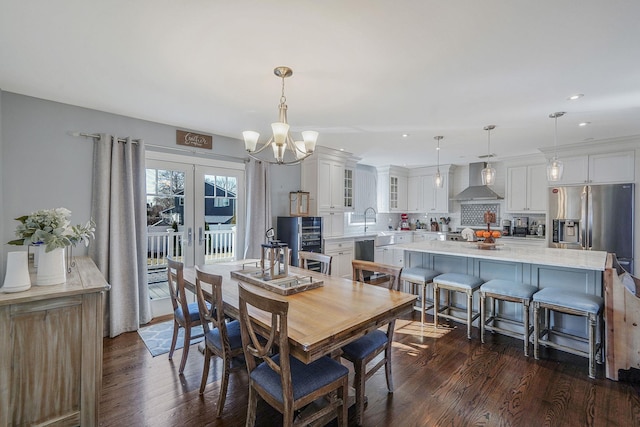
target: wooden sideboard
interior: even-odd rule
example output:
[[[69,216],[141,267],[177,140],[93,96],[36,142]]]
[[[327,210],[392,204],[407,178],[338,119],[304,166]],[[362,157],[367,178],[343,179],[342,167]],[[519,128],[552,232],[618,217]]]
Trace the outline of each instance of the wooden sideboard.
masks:
[[[15,293],[0,293],[0,395],[0,426],[33,425],[45,426],[98,425],[98,413],[102,379],[103,297],[109,286],[91,259],[87,257],[75,257],[75,265],[64,284],[49,286],[33,286],[27,291]],[[32,269],[32,283],[35,283],[35,270]]]

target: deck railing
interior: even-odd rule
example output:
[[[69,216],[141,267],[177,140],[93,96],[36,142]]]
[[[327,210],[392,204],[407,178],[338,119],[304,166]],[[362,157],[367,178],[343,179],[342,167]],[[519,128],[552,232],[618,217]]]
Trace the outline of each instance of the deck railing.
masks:
[[[178,259],[182,259],[184,252],[186,241],[186,235],[182,232],[167,231],[163,232],[147,232],[147,255],[149,267],[166,267],[168,262],[166,260],[167,256]],[[204,232],[203,241],[205,252],[205,264],[233,260],[235,259],[236,235],[235,227],[231,229],[219,230],[209,230]],[[198,244],[196,236],[193,243]]]

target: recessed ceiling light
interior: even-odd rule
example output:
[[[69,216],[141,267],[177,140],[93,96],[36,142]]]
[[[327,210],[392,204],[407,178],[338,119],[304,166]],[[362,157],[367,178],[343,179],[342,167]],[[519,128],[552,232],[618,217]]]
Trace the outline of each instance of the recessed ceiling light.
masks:
[[[345,149],[344,148],[340,148],[339,151],[344,151]]]
[[[408,133],[404,133],[403,132],[402,137],[405,138],[409,137],[409,134]]]
[[[584,96],[584,94],[573,94],[566,99],[569,100],[576,100]]]
[[[578,124],[578,126],[583,127],[587,126],[591,124],[591,122],[582,122]]]

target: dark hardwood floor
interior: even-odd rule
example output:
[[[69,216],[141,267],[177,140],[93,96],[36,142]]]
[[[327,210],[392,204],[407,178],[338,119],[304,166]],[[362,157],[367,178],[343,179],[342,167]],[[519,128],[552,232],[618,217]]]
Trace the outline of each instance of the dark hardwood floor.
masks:
[[[432,324],[421,327],[418,314],[397,322],[395,335],[393,373],[395,393],[387,394],[383,369],[366,382],[368,405],[364,414],[365,426],[573,426],[640,426],[640,398],[637,389],[626,383],[604,379],[603,366],[598,366],[598,380],[588,379],[587,359],[554,350],[542,349],[540,361],[524,357],[520,341],[505,336],[488,334],[484,346],[480,342],[477,328],[471,341],[466,339],[466,329],[461,325],[453,324],[453,328],[434,330]],[[168,360],[166,354],[153,358],[136,332],[104,340],[103,388],[100,411],[100,426],[244,426],[247,400],[247,375],[243,367],[231,374],[228,395],[222,418],[216,420],[214,406],[218,396],[219,360],[212,366],[208,385],[203,396],[198,395],[203,357],[193,345],[183,376],[176,375],[182,351],[176,350],[173,362]],[[259,409],[257,426],[276,426],[281,424],[280,415],[262,402]],[[350,410],[350,425],[354,425],[353,414]]]

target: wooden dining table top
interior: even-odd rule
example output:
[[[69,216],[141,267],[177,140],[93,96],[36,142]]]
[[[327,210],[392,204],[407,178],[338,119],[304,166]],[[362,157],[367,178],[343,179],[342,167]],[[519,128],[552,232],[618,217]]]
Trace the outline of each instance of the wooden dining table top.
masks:
[[[281,295],[243,281],[244,285],[253,292],[276,299],[289,301],[288,322],[288,331],[291,354],[303,362],[308,363],[337,350],[346,344],[412,310],[417,296],[339,277],[329,276],[296,267],[288,267],[291,273],[310,276],[323,281],[323,286],[286,296]],[[230,263],[210,264],[199,266],[204,271],[222,276],[223,280],[222,290],[225,313],[234,318],[239,318],[239,304],[238,279],[231,277],[231,272],[244,269],[250,262],[237,261]],[[184,272],[185,285],[191,290],[195,290],[195,267],[185,267]],[[267,326],[271,321],[271,316],[265,313],[254,310],[249,313],[258,323]]]

